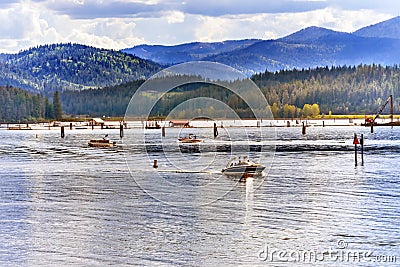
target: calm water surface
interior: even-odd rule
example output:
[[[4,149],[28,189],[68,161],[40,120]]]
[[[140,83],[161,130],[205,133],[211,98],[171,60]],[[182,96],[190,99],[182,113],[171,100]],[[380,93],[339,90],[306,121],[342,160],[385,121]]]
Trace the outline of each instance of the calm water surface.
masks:
[[[67,130],[65,139],[60,139],[58,131],[0,131],[0,266],[80,265],[100,266],[109,265],[169,266],[284,266],[310,263],[335,266],[352,265],[395,265],[400,263],[400,128],[375,128],[375,134],[370,134],[368,129],[357,127],[309,127],[304,138],[300,128],[277,128],[276,152],[273,159],[270,152],[262,159],[269,168],[265,176],[242,181],[221,175],[220,171],[232,154],[241,153],[243,129],[229,130],[236,138],[231,147],[227,146],[223,134],[215,141],[211,138],[211,129],[195,129],[204,140],[204,144],[197,153],[181,153],[176,142],[177,130],[167,128],[167,137],[161,140],[159,131],[146,132],[147,147],[134,138],[140,129],[127,129],[122,143],[118,130]],[[352,140],[354,132],[366,134],[365,165],[355,167]],[[110,149],[88,148],[88,139],[102,137],[106,133],[121,146]],[[346,259],[343,254],[371,252],[366,257]],[[314,252],[317,258],[301,260],[297,255]],[[259,157],[262,152],[250,148],[250,157]],[[156,172],[151,166],[153,159],[159,160],[159,168]],[[330,249],[334,255],[322,254]]]

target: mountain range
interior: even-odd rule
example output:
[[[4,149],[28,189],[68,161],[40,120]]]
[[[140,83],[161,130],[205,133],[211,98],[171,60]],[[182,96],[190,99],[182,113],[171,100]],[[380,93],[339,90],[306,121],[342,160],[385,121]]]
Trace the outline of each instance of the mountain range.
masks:
[[[274,40],[246,40],[205,43],[197,42],[173,46],[151,45],[140,45],[121,51],[162,64],[175,64],[195,60],[214,61],[229,65],[240,70],[250,76],[267,70],[272,72],[284,69],[293,69],[312,68],[320,66],[334,66],[347,65],[370,64],[392,65],[400,62],[400,53],[398,48],[400,44],[400,16],[374,25],[362,28],[352,33],[339,32],[318,27],[308,27],[285,37]]]
[[[145,79],[168,66],[179,63],[197,60],[219,62],[233,67],[243,72],[249,76],[267,71],[274,72],[279,70],[304,69],[319,67],[367,64],[396,65],[400,62],[400,16],[386,21],[360,29],[352,33],[339,32],[319,27],[309,27],[279,39],[271,40],[248,39],[209,43],[199,42],[189,43],[172,46],[152,45],[141,45],[119,51],[92,47],[79,44],[53,44],[35,47],[15,54],[0,54],[0,85],[17,87],[38,92],[50,92],[56,90],[80,90],[90,88],[102,88],[140,79]]]

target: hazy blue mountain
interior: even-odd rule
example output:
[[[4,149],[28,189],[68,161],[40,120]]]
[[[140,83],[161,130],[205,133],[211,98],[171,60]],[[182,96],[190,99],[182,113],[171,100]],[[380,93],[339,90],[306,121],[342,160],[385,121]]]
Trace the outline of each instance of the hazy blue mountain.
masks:
[[[191,43],[174,46],[151,46],[143,45],[123,50],[128,53],[132,53],[142,58],[149,59],[161,64],[173,64],[195,60],[204,60],[220,62],[236,68],[249,75],[266,71],[275,71],[283,69],[304,68],[311,68],[319,66],[373,64],[391,65],[400,63],[398,48],[400,44],[400,17],[393,19],[364,28],[352,33],[339,32],[319,27],[309,27],[279,39],[273,40],[252,40],[232,41],[216,43]]]
[[[208,57],[206,60],[215,61],[232,66],[249,75],[265,71],[266,69],[270,71],[275,71],[283,69],[293,69],[312,68],[320,66],[331,66],[367,64],[375,64],[389,65],[398,64],[400,60],[400,53],[397,48],[400,44],[400,40],[383,38],[369,38],[361,37],[350,34],[331,31],[318,28],[312,27],[300,31],[282,39],[274,40],[261,41],[243,49]],[[314,38],[309,38],[309,36],[314,36]]]
[[[114,50],[100,49],[88,46],[76,44],[54,44],[36,47],[14,54],[0,54],[0,85],[7,85],[35,91],[49,91],[69,89],[77,90],[89,88],[97,88],[119,84],[139,79],[146,78],[162,69],[163,67],[153,62],[139,58],[135,56]]]
[[[256,39],[247,39],[243,40],[238,40],[219,42],[206,43],[204,42],[196,42],[177,45],[173,46],[153,45],[141,45],[122,50],[121,51],[138,56],[138,57],[151,60],[163,64],[174,64],[191,61],[202,60],[205,58],[210,56],[233,51],[243,49],[261,40]]]
[[[312,26],[298,31],[285,37],[279,39],[277,40],[282,42],[289,43],[313,43],[317,41],[321,38],[328,36],[336,36],[340,38],[342,36],[347,34],[348,33],[339,32],[327,29],[320,27]]]
[[[400,39],[400,16],[393,18],[379,23],[362,28],[354,32],[355,35],[364,37],[368,37],[387,38]]]

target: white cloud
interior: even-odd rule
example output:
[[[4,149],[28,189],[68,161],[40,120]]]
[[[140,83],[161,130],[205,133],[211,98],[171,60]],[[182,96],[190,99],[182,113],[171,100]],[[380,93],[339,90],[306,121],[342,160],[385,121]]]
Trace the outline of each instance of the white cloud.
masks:
[[[63,1],[53,0],[8,0],[0,4],[0,52],[17,52],[22,49],[48,43],[75,42],[105,48],[121,49],[144,43],[153,44],[175,44],[196,41],[217,41],[248,38],[269,39],[282,37],[309,26],[318,26],[340,31],[352,32],[358,29],[394,17],[400,5],[400,1],[362,1],[326,0],[328,1],[286,0],[277,4],[272,1],[256,0],[246,2],[234,0],[245,8],[241,12],[240,8],[232,7],[232,1],[198,0],[193,1],[169,0],[101,0],[67,0]],[[215,12],[215,7],[220,8]]]
[[[67,38],[72,39],[76,42],[87,44],[93,46],[111,49],[120,49],[125,48],[134,44],[143,43],[144,39],[135,35],[135,31],[136,23],[129,19],[98,19],[91,21],[83,20],[81,21],[82,27],[80,30],[74,30],[72,34]]]
[[[348,32],[352,32],[360,28],[391,18],[392,16],[385,14],[381,14],[371,10],[343,10],[335,8],[325,8],[325,9],[316,11],[299,13],[274,15],[274,27],[280,37],[310,26],[317,26],[339,31]]]
[[[219,41],[228,35],[230,25],[229,20],[225,18],[213,17],[199,17],[200,24],[194,27],[195,31],[195,38],[199,41],[204,42],[208,42]]]
[[[185,19],[185,14],[183,12],[177,11],[169,11],[167,12],[166,13],[166,18],[168,23],[170,24],[179,23],[183,23]]]

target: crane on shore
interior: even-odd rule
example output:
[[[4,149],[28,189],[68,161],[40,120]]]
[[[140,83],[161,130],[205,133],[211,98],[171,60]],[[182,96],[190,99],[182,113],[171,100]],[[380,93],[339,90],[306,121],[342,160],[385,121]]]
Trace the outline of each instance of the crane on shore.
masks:
[[[393,97],[391,94],[380,108],[376,114],[373,118],[366,118],[365,121],[365,126],[377,125],[376,120],[380,115],[390,101],[390,119],[391,119],[390,123],[393,123]]]

